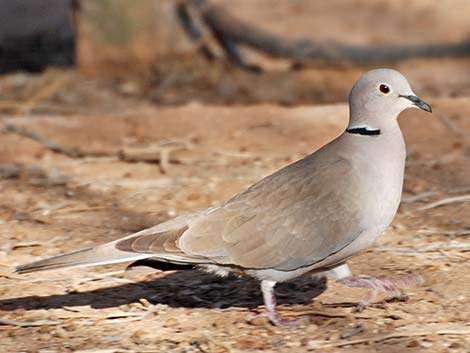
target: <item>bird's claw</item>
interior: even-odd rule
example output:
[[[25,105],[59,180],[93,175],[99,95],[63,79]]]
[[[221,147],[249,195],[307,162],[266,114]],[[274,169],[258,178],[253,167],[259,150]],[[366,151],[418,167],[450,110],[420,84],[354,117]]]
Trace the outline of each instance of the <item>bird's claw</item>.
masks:
[[[310,319],[306,316],[302,316],[292,319],[282,317],[277,311],[273,312],[264,311],[257,314],[251,315],[246,319],[251,323],[254,319],[261,318],[266,318],[269,322],[275,326],[282,328],[288,328],[295,327],[299,325],[308,321]]]
[[[412,274],[395,279],[376,278],[367,276],[352,276],[341,279],[339,282],[347,287],[364,288],[371,289],[367,297],[359,302],[356,311],[361,312],[366,307],[372,303],[373,303],[379,292],[385,293],[395,298],[399,298],[406,296],[403,292],[404,289],[419,286],[424,284],[424,278],[416,274]]]

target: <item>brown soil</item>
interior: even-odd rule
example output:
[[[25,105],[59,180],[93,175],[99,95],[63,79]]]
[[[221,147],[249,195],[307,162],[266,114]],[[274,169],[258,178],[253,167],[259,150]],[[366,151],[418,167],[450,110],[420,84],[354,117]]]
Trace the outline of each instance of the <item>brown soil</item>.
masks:
[[[262,320],[249,321],[249,316],[262,310],[261,295],[256,282],[246,278],[221,279],[196,271],[158,273],[151,271],[123,272],[125,265],[56,271],[19,276],[11,273],[12,266],[112,240],[178,215],[214,205],[243,190],[259,178],[309,153],[342,132],[347,122],[346,98],[351,85],[366,68],[307,68],[297,71],[273,70],[261,75],[248,74],[216,63],[209,65],[200,58],[161,62],[153,75],[115,80],[93,80],[71,71],[49,71],[40,75],[11,74],[0,78],[2,123],[10,123],[42,135],[62,146],[79,149],[85,156],[70,158],[19,134],[3,131],[0,135],[0,310],[0,352],[308,352],[467,352],[470,338],[468,237],[470,230],[470,69],[468,61],[452,59],[409,61],[397,67],[410,79],[416,93],[431,103],[435,112],[431,115],[416,110],[404,112],[399,119],[407,142],[408,158],[402,206],[390,229],[367,251],[349,262],[355,273],[386,277],[417,273],[426,279],[424,286],[406,290],[406,298],[394,299],[385,296],[359,314],[354,308],[367,292],[305,277],[277,287],[283,316],[308,315],[309,321],[293,329],[279,329]],[[124,161],[122,154],[136,154],[157,159],[169,152],[169,164]],[[462,23],[453,11],[454,25],[450,38],[454,40]],[[413,11],[421,11],[430,1],[413,1]],[[236,11],[240,16],[251,11],[248,1]],[[437,39],[447,38],[441,25],[435,27]],[[405,1],[396,0],[389,10],[393,11]],[[274,15],[270,11],[264,20],[269,24]],[[394,28],[392,39],[398,42],[398,29]],[[293,36],[302,35],[301,24]],[[434,204],[442,199],[448,204]]]

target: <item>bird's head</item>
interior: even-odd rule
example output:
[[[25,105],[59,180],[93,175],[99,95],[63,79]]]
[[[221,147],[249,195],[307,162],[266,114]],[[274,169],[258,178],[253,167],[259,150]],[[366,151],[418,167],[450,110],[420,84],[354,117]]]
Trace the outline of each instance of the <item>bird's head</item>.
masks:
[[[361,124],[373,128],[380,128],[380,125],[387,124],[387,120],[395,120],[401,112],[409,108],[416,108],[431,112],[432,110],[430,105],[416,95],[411,88],[407,80],[400,72],[390,69],[376,69],[366,73],[357,80],[353,87],[349,98],[351,125],[358,128]]]

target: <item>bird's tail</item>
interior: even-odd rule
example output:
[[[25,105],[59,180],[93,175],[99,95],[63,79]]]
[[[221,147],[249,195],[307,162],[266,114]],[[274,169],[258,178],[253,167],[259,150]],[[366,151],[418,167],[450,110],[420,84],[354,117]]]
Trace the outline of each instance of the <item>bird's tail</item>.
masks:
[[[151,257],[149,254],[135,253],[117,250],[113,241],[112,243],[76,251],[70,253],[49,258],[22,265],[16,267],[15,272],[20,274],[53,269],[77,267],[85,267],[89,266],[110,264],[131,261],[135,261]]]

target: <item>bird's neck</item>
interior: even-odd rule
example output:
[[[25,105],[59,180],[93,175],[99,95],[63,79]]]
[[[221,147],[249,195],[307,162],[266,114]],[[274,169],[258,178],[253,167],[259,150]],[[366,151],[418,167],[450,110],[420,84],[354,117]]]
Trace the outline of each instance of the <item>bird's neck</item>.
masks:
[[[351,117],[350,122],[346,130],[347,133],[364,136],[376,136],[384,134],[388,134],[401,133],[396,117],[392,117],[378,121],[375,119],[355,119]]]

